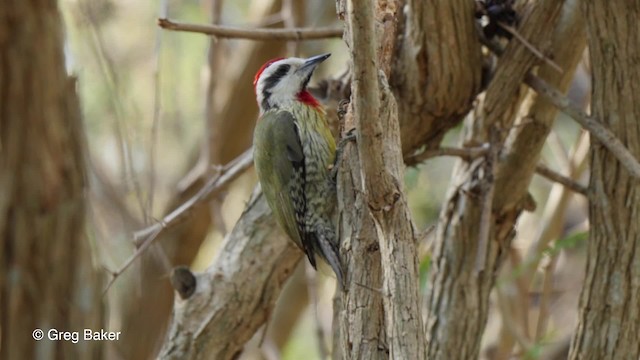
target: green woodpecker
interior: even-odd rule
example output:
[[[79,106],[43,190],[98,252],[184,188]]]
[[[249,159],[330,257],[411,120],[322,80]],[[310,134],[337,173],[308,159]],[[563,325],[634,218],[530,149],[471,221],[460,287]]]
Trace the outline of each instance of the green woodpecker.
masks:
[[[335,141],[329,129],[324,109],[306,88],[315,68],[331,55],[324,54],[306,59],[297,58],[275,59],[268,62],[261,67],[255,76],[254,83],[260,114],[254,133],[254,159],[255,167],[264,195],[278,222],[288,235],[306,254],[312,266],[316,269],[316,254],[327,261],[335,273],[340,286],[344,287],[344,280],[332,218],[336,202],[335,185],[330,175],[330,169],[334,164],[336,149]]]

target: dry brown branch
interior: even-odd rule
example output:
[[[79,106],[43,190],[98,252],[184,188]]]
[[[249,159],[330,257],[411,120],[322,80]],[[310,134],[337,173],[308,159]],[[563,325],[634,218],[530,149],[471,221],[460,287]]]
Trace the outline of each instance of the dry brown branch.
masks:
[[[541,52],[534,46],[529,42],[513,27],[501,22],[498,22],[499,25],[512,35],[532,52],[534,55],[560,73],[564,72],[562,68],[556,63],[550,59]]]
[[[571,178],[563,175],[549,168],[543,164],[538,164],[536,167],[536,173],[554,182],[556,182],[571,190],[575,192],[587,196],[587,188]]]
[[[446,156],[452,156],[461,158],[467,161],[470,161],[487,154],[489,150],[488,144],[485,146],[458,148],[450,147],[441,147],[434,149],[429,149],[415,155],[405,158],[405,163],[408,165],[413,165],[435,157]]]
[[[636,178],[640,178],[640,163],[629,151],[615,135],[598,119],[587,114],[574,104],[556,88],[550,85],[538,76],[529,73],[524,77],[524,82],[540,95],[560,110],[572,118],[587,130],[620,161],[627,170]],[[490,50],[499,55],[504,51],[493,43],[483,40],[483,42]]]
[[[464,148],[442,147],[436,149],[428,150],[422,153],[406,158],[405,162],[409,164],[416,164],[435,157],[444,156],[451,156],[458,157],[466,161],[471,161],[481,156],[485,156],[489,151],[489,147],[485,146],[481,146],[477,147]],[[585,186],[580,184],[574,180],[559,173],[542,164],[538,164],[535,169],[536,173],[551,181],[559,183],[564,186],[575,192],[585,195],[587,194],[587,190]]]
[[[137,245],[138,246],[134,254],[129,257],[120,268],[111,273],[111,277],[104,291],[106,293],[111,286],[120,275],[166,230],[176,225],[186,218],[193,209],[206,203],[219,191],[238,177],[253,164],[252,150],[250,149],[231,163],[225,166],[221,174],[209,180],[205,186],[194,196],[186,202],[154,224],[135,233],[134,238]]]
[[[590,116],[571,103],[571,101],[556,89],[538,77],[532,74],[528,74],[525,78],[525,83],[546,99],[552,103],[559,109],[571,117],[591,133],[595,139],[596,139],[614,155],[629,172],[634,178],[640,178],[640,164],[637,159],[633,156],[622,142],[598,119]]]
[[[169,30],[199,33],[214,36],[221,38],[229,38],[251,40],[270,41],[290,41],[313,40],[318,40],[330,38],[338,38],[342,36],[343,32],[342,28],[325,28],[307,29],[303,28],[289,29],[270,29],[265,28],[251,29],[245,29],[236,27],[195,24],[182,23],[173,21],[168,19],[158,19],[158,25],[164,29]]]
[[[495,181],[497,173],[498,159],[498,155],[500,151],[501,144],[499,142],[499,137],[497,133],[497,129],[491,129],[489,149],[485,159],[484,165],[486,174],[486,180],[482,185],[482,199],[479,231],[478,236],[478,245],[475,262],[475,270],[476,275],[485,270],[485,266],[487,250],[487,244],[490,240],[492,219],[493,215],[493,207],[494,195],[496,186]]]

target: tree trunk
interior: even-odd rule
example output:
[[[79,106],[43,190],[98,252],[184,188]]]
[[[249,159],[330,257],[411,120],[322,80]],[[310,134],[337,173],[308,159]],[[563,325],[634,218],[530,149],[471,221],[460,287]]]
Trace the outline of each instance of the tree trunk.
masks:
[[[640,180],[631,177],[627,170],[601,144],[592,138],[591,171],[589,190],[591,228],[588,249],[586,277],[581,295],[579,321],[569,359],[640,359],[640,280],[640,185]],[[583,2],[583,8],[588,26],[588,40],[590,51],[593,81],[592,106],[594,116],[605,123],[636,157],[640,159],[640,103],[637,98],[640,81],[639,65],[640,51],[639,25],[640,7],[639,3],[620,0],[597,0]]]
[[[82,330],[86,328],[97,330],[104,329],[100,278],[94,268],[85,231],[85,193],[86,187],[84,135],[74,81],[66,75],[61,20],[56,1],[9,1],[0,6],[0,242],[0,312],[1,322],[0,359],[32,358],[101,358],[103,341],[82,341]],[[79,332],[78,342],[48,340],[57,331]],[[37,341],[31,336],[36,328],[44,332],[42,340]]]
[[[464,143],[473,146],[489,143],[492,150],[487,157],[468,162],[459,161],[454,170],[446,201],[441,212],[436,237],[436,246],[432,261],[429,292],[427,296],[428,310],[426,330],[428,340],[427,357],[435,359],[446,359],[450,358],[473,359],[478,357],[481,339],[488,316],[489,295],[493,287],[496,273],[502,263],[514,236],[514,225],[521,211],[531,207],[527,190],[536,163],[518,163],[522,167],[530,167],[530,171],[518,170],[520,177],[511,181],[502,181],[511,174],[504,174],[503,169],[511,165],[509,159],[517,155],[513,151],[540,151],[534,147],[522,149],[505,147],[505,142],[510,132],[526,91],[522,83],[525,75],[539,60],[520,42],[511,40],[499,60],[492,80],[487,89],[482,103],[477,106],[475,115],[467,120],[466,128],[468,135]],[[526,9],[518,31],[535,47],[543,52],[547,49],[563,3],[555,0],[536,1]],[[517,179],[517,187],[511,184]]]

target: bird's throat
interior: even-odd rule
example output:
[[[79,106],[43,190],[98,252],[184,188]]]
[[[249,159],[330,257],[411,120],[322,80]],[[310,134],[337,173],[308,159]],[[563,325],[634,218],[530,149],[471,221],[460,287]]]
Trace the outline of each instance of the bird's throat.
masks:
[[[312,107],[318,109],[320,108],[320,104],[317,99],[313,97],[311,93],[306,90],[303,90],[296,95],[297,100],[304,104]]]

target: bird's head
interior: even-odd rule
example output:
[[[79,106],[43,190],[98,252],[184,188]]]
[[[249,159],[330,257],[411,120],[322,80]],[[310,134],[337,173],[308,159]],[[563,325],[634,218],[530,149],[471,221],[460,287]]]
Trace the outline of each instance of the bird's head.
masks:
[[[262,113],[271,108],[279,108],[297,101],[313,107],[319,107],[319,103],[306,89],[313,72],[318,65],[329,57],[329,53],[320,55],[304,59],[295,57],[274,59],[267,62],[257,72],[254,79],[254,86],[258,104]]]

